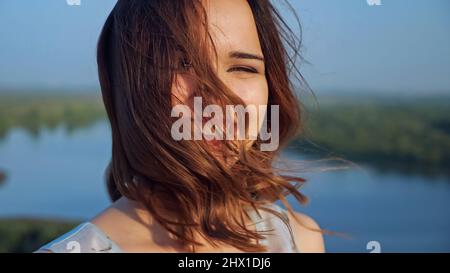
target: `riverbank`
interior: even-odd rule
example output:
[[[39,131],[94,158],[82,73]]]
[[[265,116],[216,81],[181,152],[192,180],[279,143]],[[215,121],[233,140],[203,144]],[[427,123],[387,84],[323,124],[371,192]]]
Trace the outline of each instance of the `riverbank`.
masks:
[[[450,96],[439,95],[403,96],[405,97],[368,95],[328,95],[319,97],[317,101],[305,99],[305,111],[304,116],[305,128],[300,137],[291,142],[290,149],[306,156],[320,156],[337,155],[356,162],[368,163],[382,170],[396,170],[402,172],[413,172],[429,175],[450,175],[447,165],[450,160],[450,117],[448,109],[450,102]],[[91,94],[57,94],[15,93],[0,92],[0,142],[12,128],[22,128],[37,138],[41,128],[55,128],[63,123],[69,131],[89,126],[98,120],[106,118],[106,113],[98,91]]]
[[[41,246],[63,234],[73,228],[81,222],[75,221],[56,219],[46,219],[24,218],[7,218],[1,219],[0,217],[0,253],[29,253],[34,251]]]

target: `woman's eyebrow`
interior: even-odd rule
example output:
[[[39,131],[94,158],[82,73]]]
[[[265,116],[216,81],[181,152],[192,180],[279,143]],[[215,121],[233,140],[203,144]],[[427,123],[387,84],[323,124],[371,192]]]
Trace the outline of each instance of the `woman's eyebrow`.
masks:
[[[229,52],[229,58],[247,59],[252,59],[259,60],[263,62],[264,62],[264,57],[263,57],[260,55],[250,53],[239,51],[233,51]]]

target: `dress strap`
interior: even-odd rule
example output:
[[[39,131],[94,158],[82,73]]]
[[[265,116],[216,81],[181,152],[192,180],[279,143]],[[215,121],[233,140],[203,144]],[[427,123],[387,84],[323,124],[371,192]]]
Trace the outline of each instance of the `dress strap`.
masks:
[[[261,216],[259,216],[254,209],[250,208],[248,212],[253,221],[258,232],[262,232],[273,231],[269,234],[265,235],[265,239],[263,239],[261,243],[267,246],[269,252],[300,252],[294,238],[289,216],[287,211],[274,203],[268,205],[268,207],[280,213],[282,218],[282,219],[271,213],[263,210],[259,210]]]
[[[293,252],[299,252],[299,250],[297,246],[293,232],[291,223],[290,219],[288,215],[288,211],[275,204],[272,207],[276,210],[281,213],[287,224],[286,226],[289,232],[290,239],[291,243],[291,246],[293,250]]]

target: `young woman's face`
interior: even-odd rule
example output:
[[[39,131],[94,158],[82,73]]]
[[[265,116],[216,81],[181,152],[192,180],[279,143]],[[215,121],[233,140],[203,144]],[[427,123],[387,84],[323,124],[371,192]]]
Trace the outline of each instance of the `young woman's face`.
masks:
[[[207,12],[209,30],[216,49],[218,59],[213,64],[219,78],[237,95],[241,98],[246,105],[263,106],[267,106],[268,100],[268,86],[265,74],[265,64],[255,22],[250,6],[246,0],[204,0],[203,3]],[[181,100],[182,103],[189,105],[192,103],[186,100],[191,97],[192,92],[195,87],[192,81],[187,74],[181,74],[176,76],[176,84],[173,85],[172,92],[175,97]],[[261,128],[262,117],[259,118],[257,131]],[[253,134],[256,132],[249,132]]]

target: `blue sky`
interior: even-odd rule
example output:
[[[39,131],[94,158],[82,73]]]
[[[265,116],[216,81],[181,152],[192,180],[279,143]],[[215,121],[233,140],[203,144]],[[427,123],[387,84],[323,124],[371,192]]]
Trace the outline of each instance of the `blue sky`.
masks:
[[[304,33],[303,38],[303,54],[310,64],[302,64],[301,69],[316,93],[352,91],[356,92],[419,93],[450,93],[450,0],[381,0],[381,6],[369,6],[365,0],[290,0],[300,17]],[[116,0],[81,0],[81,6],[68,6],[65,0],[1,0],[0,8],[0,88],[24,88],[28,89],[69,88],[73,89],[98,87],[95,54],[96,43],[101,26]],[[283,12],[288,22],[296,29],[290,13]],[[272,0],[277,6],[280,1]]]

